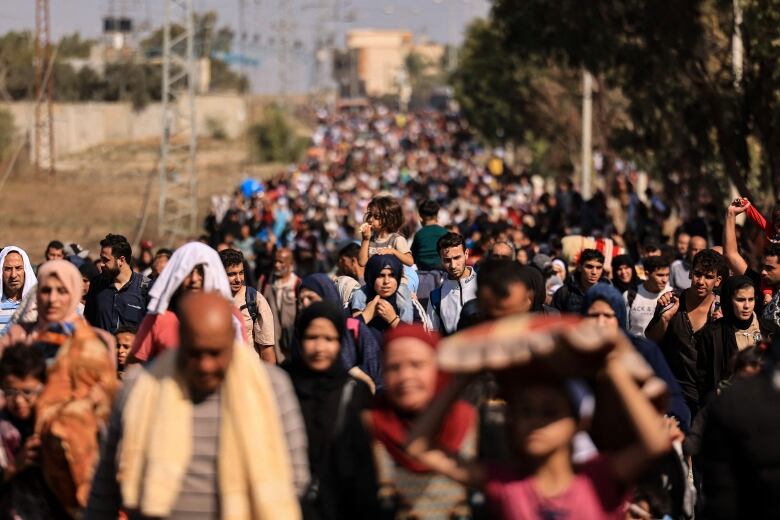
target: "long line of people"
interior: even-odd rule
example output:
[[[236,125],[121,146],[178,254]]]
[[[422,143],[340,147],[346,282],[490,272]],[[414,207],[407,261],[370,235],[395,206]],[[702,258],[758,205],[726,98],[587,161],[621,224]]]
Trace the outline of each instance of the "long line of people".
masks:
[[[652,234],[648,221],[664,219],[632,195],[626,204],[638,220],[625,222],[622,235],[582,236],[611,228],[598,200],[584,203],[563,182],[554,196],[536,193],[533,184],[491,160],[483,173],[464,123],[450,114],[406,116],[379,109],[361,117],[324,115],[307,168],[273,180],[263,193],[241,194],[208,221],[210,236],[153,255],[148,243],[136,260],[127,239],[113,233],[100,242],[100,256],[94,263],[80,248],[53,240],[37,273],[25,251],[12,245],[1,250],[0,379],[4,400],[0,426],[0,515],[16,518],[312,518],[316,519],[619,518],[769,518],[780,515],[780,462],[771,437],[777,431],[777,374],[780,280],[779,220],[760,225],[765,245],[760,265],[741,255],[736,216],[753,208],[747,199],[736,199],[726,211],[721,251],[709,247],[712,226],[693,220],[665,242]]]

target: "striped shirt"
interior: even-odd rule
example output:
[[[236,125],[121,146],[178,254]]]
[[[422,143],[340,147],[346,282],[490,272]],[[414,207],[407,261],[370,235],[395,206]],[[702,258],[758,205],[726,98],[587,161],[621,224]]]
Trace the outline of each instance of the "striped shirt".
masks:
[[[5,333],[13,315],[19,307],[21,303],[20,301],[11,300],[4,296],[0,296],[0,336]]]
[[[212,518],[219,508],[218,484],[216,480],[218,444],[219,394],[213,394],[210,399],[193,406],[193,455],[171,516],[190,518],[196,509],[198,518]],[[84,520],[115,518],[121,504],[121,494],[116,478],[118,469],[116,465],[117,450],[122,434],[122,412],[135,379],[131,377],[125,384],[114,404],[106,435],[103,441],[101,456],[92,485],[89,502],[84,515]],[[294,389],[285,371],[275,366],[261,363],[267,370],[277,404],[279,417],[286,440],[293,472],[294,486],[300,497],[309,485],[308,449],[305,426]],[[133,512],[129,515],[130,520],[143,519],[143,515]]]

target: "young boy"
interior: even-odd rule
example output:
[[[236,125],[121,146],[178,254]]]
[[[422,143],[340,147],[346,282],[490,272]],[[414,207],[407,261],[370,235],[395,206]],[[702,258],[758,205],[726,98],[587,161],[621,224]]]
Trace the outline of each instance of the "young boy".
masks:
[[[116,331],[115,335],[117,346],[117,367],[119,379],[122,379],[126,366],[127,358],[135,339],[137,332],[137,328],[130,326],[122,326]]]
[[[38,466],[41,441],[35,430],[35,406],[46,380],[46,363],[41,350],[24,345],[14,345],[4,350],[0,364],[0,381],[6,404],[0,418],[0,510],[5,512],[9,518],[58,518],[65,517],[47,487]]]

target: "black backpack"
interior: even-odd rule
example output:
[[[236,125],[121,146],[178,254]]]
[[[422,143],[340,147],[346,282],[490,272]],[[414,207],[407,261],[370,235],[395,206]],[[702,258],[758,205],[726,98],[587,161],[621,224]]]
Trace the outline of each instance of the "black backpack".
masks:
[[[257,297],[258,291],[254,288],[250,286],[246,286],[246,304],[240,308],[240,310],[247,309],[252,320],[253,324],[253,329],[259,315],[257,303]]]

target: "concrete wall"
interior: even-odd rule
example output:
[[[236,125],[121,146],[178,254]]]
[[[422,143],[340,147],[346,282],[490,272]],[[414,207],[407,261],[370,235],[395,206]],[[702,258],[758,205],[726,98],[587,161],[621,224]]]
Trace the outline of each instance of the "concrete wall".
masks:
[[[54,103],[53,108],[55,148],[55,156],[59,157],[105,143],[115,143],[148,139],[160,139],[162,123],[162,107],[160,103],[151,104],[136,113],[129,103],[115,103],[89,102],[87,103]],[[243,97],[235,95],[205,95],[196,97],[197,131],[200,136],[208,136],[207,120],[211,119],[218,121],[228,137],[235,138],[241,135],[247,123],[247,103]],[[34,125],[34,102],[14,102],[0,105],[13,115],[16,128],[21,133],[32,133]]]

